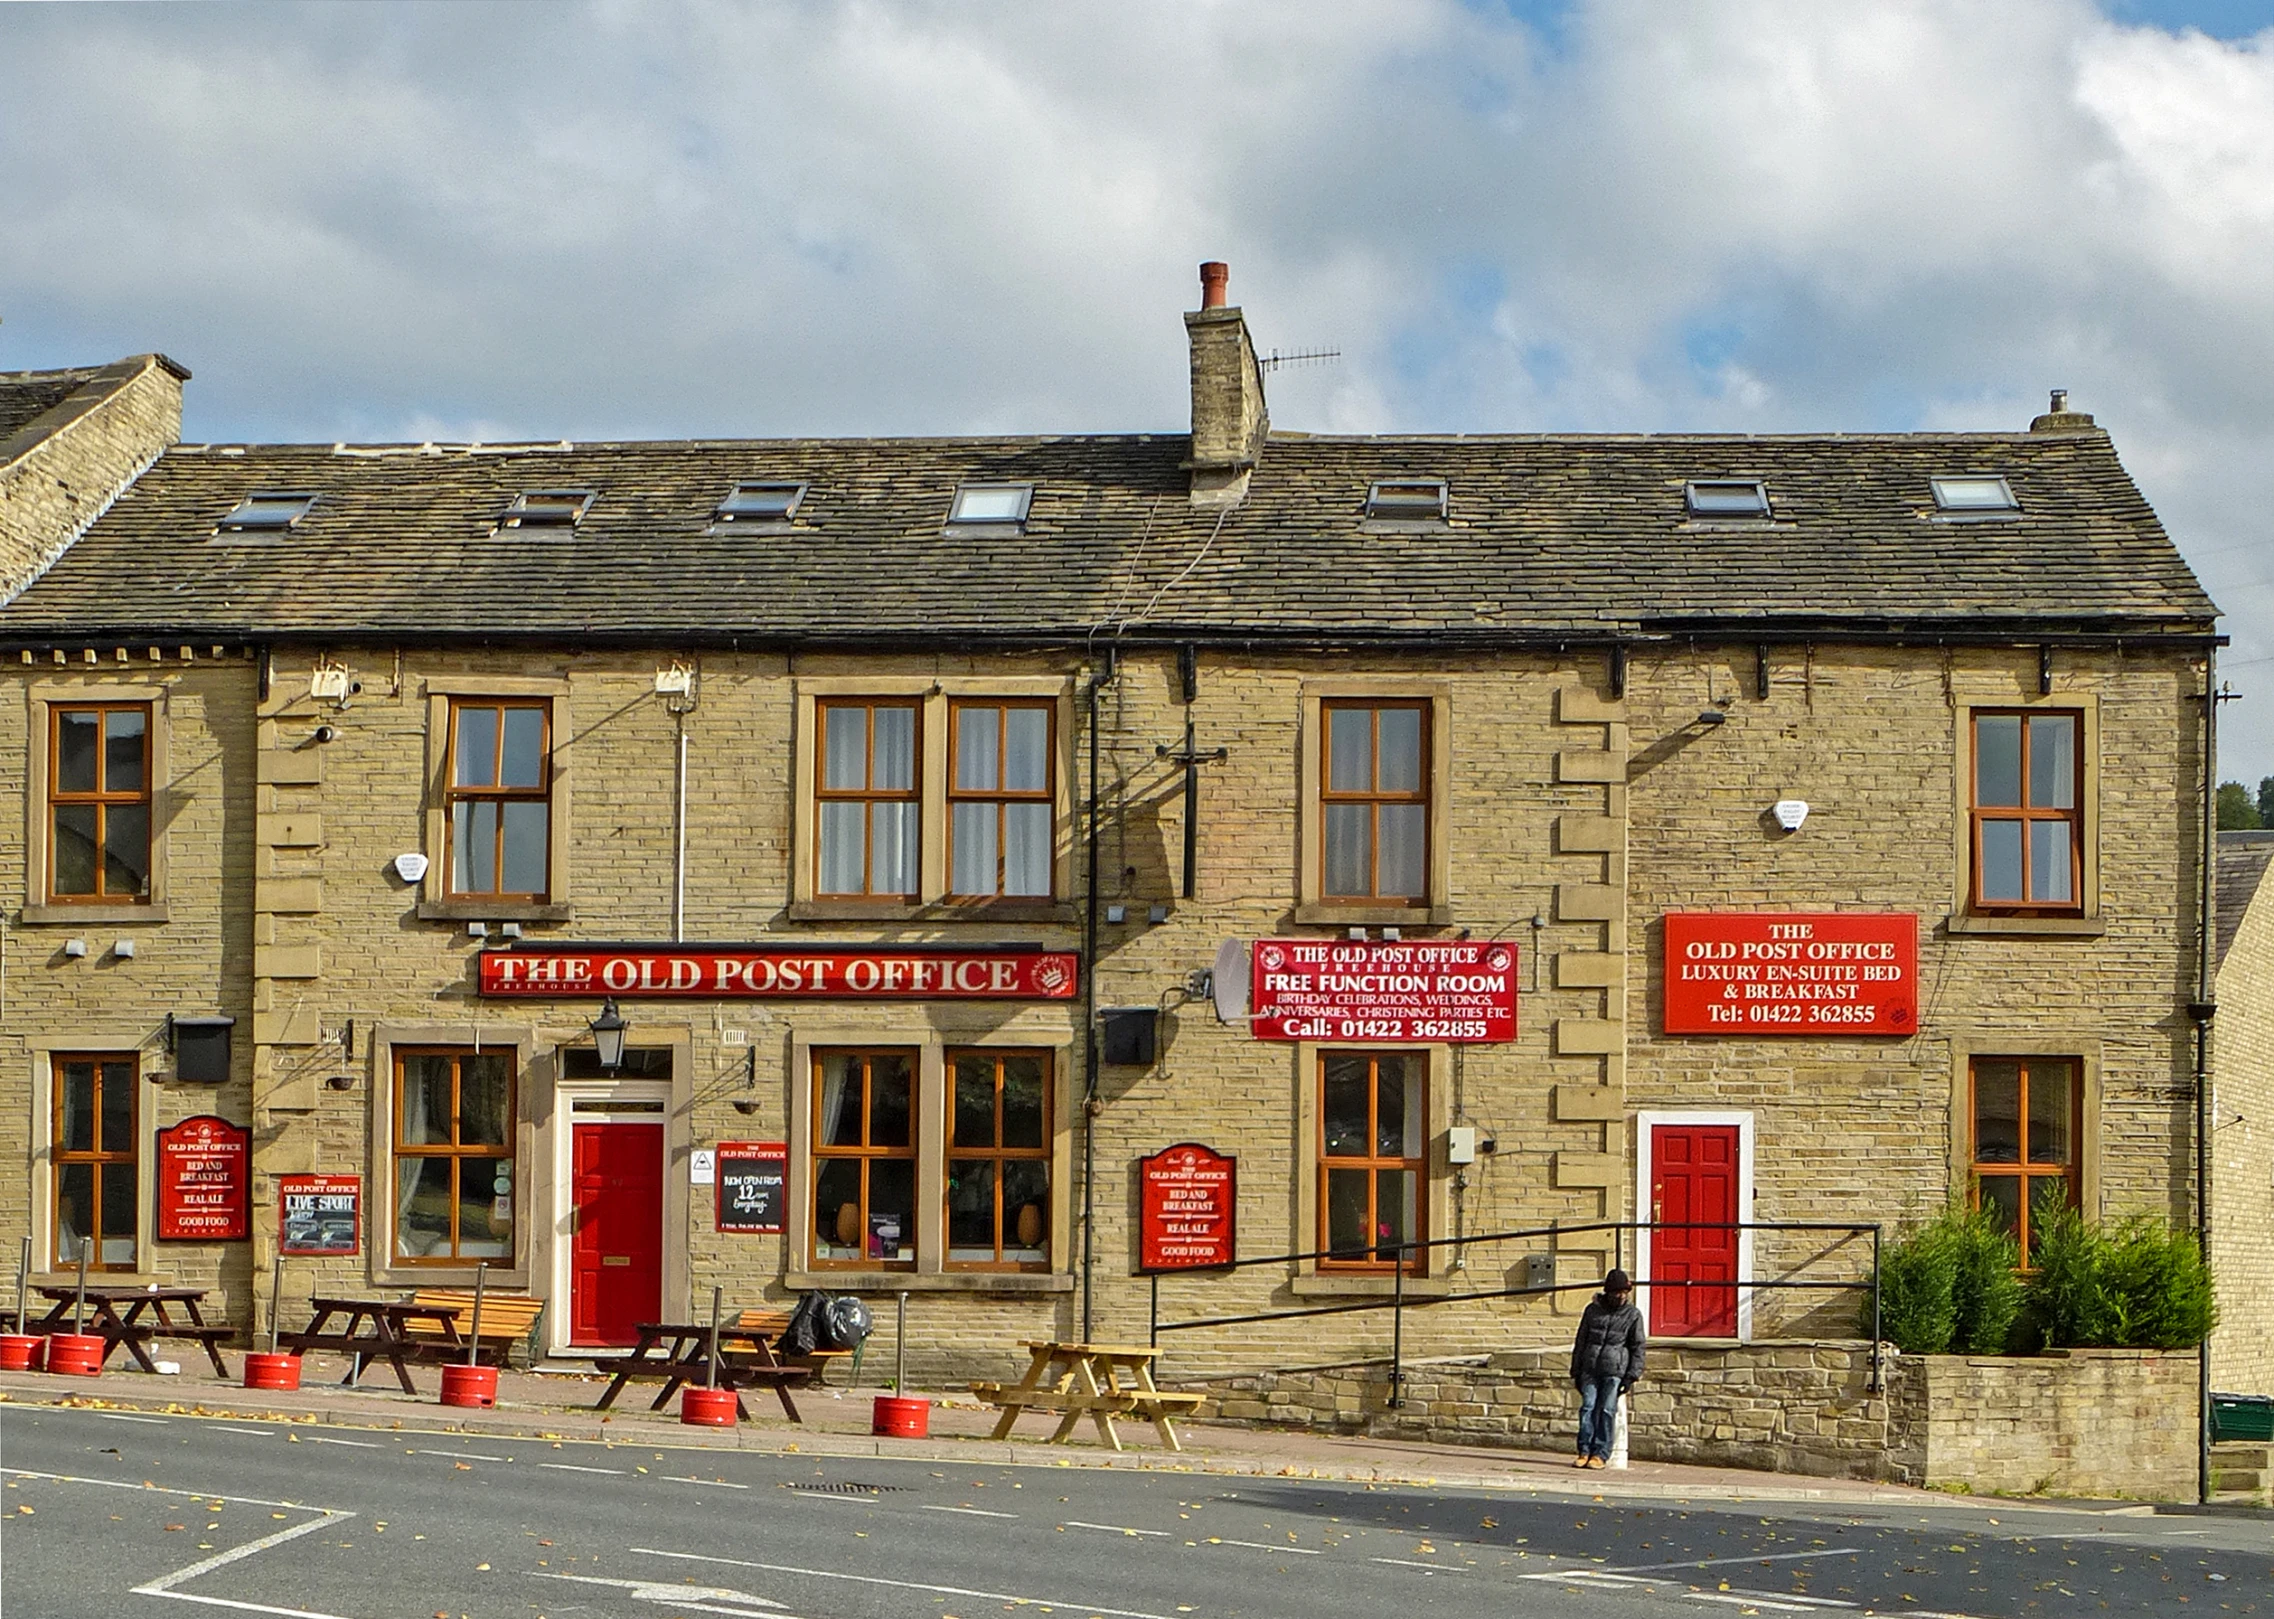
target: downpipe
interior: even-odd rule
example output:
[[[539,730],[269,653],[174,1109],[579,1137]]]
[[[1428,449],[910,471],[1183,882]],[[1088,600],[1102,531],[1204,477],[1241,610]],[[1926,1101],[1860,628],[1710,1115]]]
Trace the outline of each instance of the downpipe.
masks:
[[[1084,1095],[1082,1117],[1081,1341],[1093,1342],[1095,1245],[1094,1240],[1095,1120],[1101,1105],[1098,1072],[1101,1054],[1097,1015],[1097,966],[1100,919],[1099,852],[1101,750],[1099,716],[1099,693],[1117,677],[1117,657],[1109,642],[1084,689],[1086,723],[1088,731],[1088,794],[1085,837],[1085,889],[1083,962]]]

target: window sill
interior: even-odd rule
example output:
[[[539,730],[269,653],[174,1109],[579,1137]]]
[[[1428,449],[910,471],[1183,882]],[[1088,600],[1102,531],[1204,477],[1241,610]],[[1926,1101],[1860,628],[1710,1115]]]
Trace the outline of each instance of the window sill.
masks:
[[[1291,1293],[1297,1298],[1395,1297],[1399,1291],[1395,1277],[1388,1275],[1334,1274],[1323,1275],[1313,1273],[1294,1276],[1289,1284]],[[1402,1291],[1406,1297],[1450,1297],[1454,1290],[1448,1278],[1409,1275],[1404,1279]]]
[[[790,1271],[783,1276],[783,1286],[793,1291],[884,1293],[1056,1294],[1073,1292],[1075,1280],[1071,1273],[942,1272],[820,1271]]]
[[[20,909],[18,920],[23,925],[80,925],[163,924],[170,920],[168,905],[161,903],[132,903],[126,904],[28,904]]]
[[[395,1262],[374,1267],[372,1273],[375,1286],[390,1288],[472,1288],[476,1281],[476,1265],[455,1262],[431,1265]],[[484,1273],[484,1288],[525,1293],[531,1285],[532,1273],[528,1270],[501,1270],[493,1264]]]
[[[565,903],[534,904],[508,901],[488,902],[454,900],[443,902],[422,901],[416,906],[418,920],[444,922],[474,922],[572,923],[576,917],[573,905]]]
[[[1986,915],[1954,912],[1945,918],[1944,929],[1950,935],[1993,935],[2097,938],[2106,935],[2106,922],[2100,917],[2070,916]]]
[[[1080,920],[1077,907],[1069,902],[1041,899],[1013,899],[921,904],[867,903],[852,901],[795,901],[787,908],[787,918],[793,922],[874,923],[923,921],[929,923],[1051,923],[1071,926]]]
[[[1454,919],[1449,905],[1379,906],[1305,902],[1294,907],[1293,921],[1300,925],[1347,926],[1449,926]]]

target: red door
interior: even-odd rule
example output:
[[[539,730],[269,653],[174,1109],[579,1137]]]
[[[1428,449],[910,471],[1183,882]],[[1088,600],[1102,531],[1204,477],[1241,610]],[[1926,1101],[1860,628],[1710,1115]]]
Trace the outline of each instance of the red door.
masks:
[[[1735,1125],[1653,1125],[1652,1130],[1652,1233],[1648,1283],[1734,1283],[1737,1279],[1738,1233],[1733,1229],[1695,1229],[1696,1224],[1732,1226],[1738,1221],[1739,1131]],[[1734,1337],[1738,1334],[1735,1286],[1659,1285],[1649,1288],[1649,1331],[1653,1337]]]
[[[661,1307],[663,1126],[659,1124],[576,1124],[574,1132],[571,1342],[578,1345],[607,1346],[635,1344],[638,1324],[659,1320]]]

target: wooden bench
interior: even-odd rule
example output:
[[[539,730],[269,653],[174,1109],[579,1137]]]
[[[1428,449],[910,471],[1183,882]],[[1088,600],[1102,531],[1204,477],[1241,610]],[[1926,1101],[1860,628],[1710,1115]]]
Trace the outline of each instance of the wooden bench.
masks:
[[[474,1297],[472,1290],[446,1289],[419,1289],[403,1302],[425,1309],[450,1311],[461,1342],[454,1345],[438,1322],[413,1320],[405,1324],[404,1335],[415,1358],[423,1360],[455,1360],[464,1353],[463,1340],[472,1333]],[[513,1348],[529,1338],[544,1308],[543,1301],[531,1296],[483,1292],[477,1359],[493,1359],[495,1364],[506,1364]]]
[[[791,1320],[789,1310],[745,1308],[727,1330],[722,1328],[722,1348],[728,1344],[726,1332],[731,1329],[735,1346],[760,1339],[771,1347],[777,1347]],[[857,1383],[862,1349],[817,1349],[805,1354],[780,1356],[784,1363],[809,1369],[814,1384],[823,1385],[828,1364],[837,1359],[851,1357],[851,1377]]]
[[[1022,1340],[1032,1358],[1024,1379],[1020,1383],[973,1382],[970,1390],[1002,1412],[991,1438],[1007,1440],[1020,1414],[1030,1409],[1058,1415],[1061,1420],[1048,1442],[1064,1443],[1085,1416],[1093,1420],[1102,1439],[1114,1451],[1124,1448],[1113,1423],[1117,1415],[1152,1421],[1163,1448],[1174,1451],[1182,1448],[1172,1425],[1175,1416],[1191,1416],[1205,1399],[1204,1395],[1159,1391],[1150,1371],[1158,1352],[1156,1348]]]

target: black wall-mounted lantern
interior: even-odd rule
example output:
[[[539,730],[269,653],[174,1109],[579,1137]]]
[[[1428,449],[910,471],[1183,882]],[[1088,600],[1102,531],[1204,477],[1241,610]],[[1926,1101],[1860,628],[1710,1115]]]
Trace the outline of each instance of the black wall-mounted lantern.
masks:
[[[611,996],[606,1000],[599,1016],[587,1026],[594,1037],[597,1059],[601,1068],[611,1074],[620,1070],[624,1057],[628,1025]]]
[[[232,1032],[235,1019],[230,1016],[179,1017],[168,1015],[168,1049],[175,1059],[175,1077],[180,1083],[219,1084],[226,1082],[230,1075]]]

